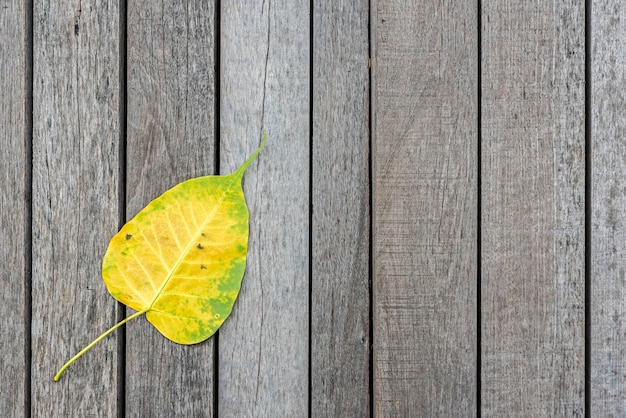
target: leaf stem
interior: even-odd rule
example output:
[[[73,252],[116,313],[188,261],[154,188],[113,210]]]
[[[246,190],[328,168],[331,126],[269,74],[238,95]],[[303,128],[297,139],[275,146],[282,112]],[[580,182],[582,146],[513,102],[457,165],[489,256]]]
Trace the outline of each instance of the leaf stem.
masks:
[[[101,335],[83,349],[68,361],[63,366],[54,377],[54,381],[59,381],[60,378],[63,372],[75,361],[90,349],[96,344],[116,329],[124,324],[129,321],[147,312],[149,309],[145,309],[136,313],[126,318],[119,322]]]

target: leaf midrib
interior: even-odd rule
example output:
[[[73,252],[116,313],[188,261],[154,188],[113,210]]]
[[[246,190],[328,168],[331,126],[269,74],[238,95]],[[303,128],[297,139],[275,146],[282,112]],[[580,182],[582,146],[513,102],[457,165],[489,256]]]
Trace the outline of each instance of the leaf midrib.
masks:
[[[225,189],[220,198],[212,210],[207,216],[196,232],[191,238],[174,265],[170,270],[166,278],[156,292],[153,298],[148,306],[145,310],[145,312],[151,311],[154,305],[161,295],[164,289],[172,278],[174,273],[175,273],[180,265],[184,260],[191,249],[194,248],[194,242],[198,240],[199,236],[201,236],[203,229],[210,221],[223,202],[227,194],[231,189],[236,180],[243,178],[239,175],[239,169],[238,171],[225,177],[231,177],[232,180]]]

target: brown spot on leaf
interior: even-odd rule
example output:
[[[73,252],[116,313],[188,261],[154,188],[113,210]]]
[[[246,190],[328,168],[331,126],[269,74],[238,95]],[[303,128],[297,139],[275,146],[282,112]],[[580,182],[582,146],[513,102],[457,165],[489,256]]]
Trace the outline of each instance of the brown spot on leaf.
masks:
[[[200,267],[200,269],[206,269],[207,267],[201,264]]]
[[[197,246],[198,249],[202,250],[204,247],[203,248],[202,244],[198,243]]]
[[[132,235],[130,234],[126,234],[125,237],[126,240],[128,240],[132,238]]]

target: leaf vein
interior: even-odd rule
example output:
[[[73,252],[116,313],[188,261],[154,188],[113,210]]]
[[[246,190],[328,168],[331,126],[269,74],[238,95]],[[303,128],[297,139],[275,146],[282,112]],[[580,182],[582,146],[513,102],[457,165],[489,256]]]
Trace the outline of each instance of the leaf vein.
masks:
[[[126,280],[125,284],[130,290],[134,291],[133,297],[134,296],[138,296],[138,297],[146,306],[148,303],[143,297],[142,293],[133,285],[131,281]]]
[[[201,227],[200,223],[197,220],[195,216],[195,211],[193,207],[194,206],[191,206],[189,211],[191,215],[192,220],[196,228],[196,229],[200,229]]]
[[[161,262],[166,271],[170,271],[169,265],[163,257],[162,250],[159,239],[154,230],[154,226],[150,223],[150,229],[153,235],[153,240],[157,243],[158,251],[155,248],[150,240],[146,238],[145,242],[153,253]]]
[[[172,223],[169,215],[169,211],[165,210],[165,218],[167,222],[169,229],[179,251],[182,251],[183,249],[178,239],[178,234],[175,232],[177,232]]]
[[[133,257],[139,266],[146,276],[148,280],[147,280],[150,285],[155,292],[157,290],[155,285],[154,285],[152,277],[148,270],[143,265],[140,260],[134,252],[132,253]]]
[[[176,208],[177,208],[180,215],[180,218],[182,222],[183,222],[189,236],[193,236],[194,235],[188,224],[187,219],[180,204],[176,201]],[[193,210],[190,210],[191,213],[193,213]]]

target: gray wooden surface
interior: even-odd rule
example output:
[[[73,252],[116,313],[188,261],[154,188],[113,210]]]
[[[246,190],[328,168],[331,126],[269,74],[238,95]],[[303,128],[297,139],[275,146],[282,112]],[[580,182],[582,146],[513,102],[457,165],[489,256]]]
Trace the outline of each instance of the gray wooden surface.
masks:
[[[585,291],[584,261],[585,239],[585,97],[584,4],[579,1],[565,1],[556,5],[545,2],[512,2],[484,1],[482,20],[482,94],[481,239],[482,412],[487,416],[533,417],[580,416],[584,415]]]
[[[369,12],[367,2],[347,0],[316,0],[313,8],[312,141],[311,226],[311,358],[310,393],[311,415],[315,417],[369,416],[370,333],[369,266],[370,231],[369,112],[368,24]]]
[[[28,112],[29,108],[29,76],[27,72],[30,65],[26,41],[28,30],[25,18],[26,8],[24,3],[15,1],[11,8],[0,11],[0,146],[3,156],[0,161],[0,244],[0,329],[0,376],[4,382],[11,382],[0,391],[0,402],[7,417],[19,417],[28,404],[29,364],[29,345],[26,339],[29,332],[30,315],[28,289],[27,284],[30,272],[29,237],[30,220],[28,210],[28,200],[30,196],[28,158],[30,137]],[[13,63],[9,67],[4,63]]]
[[[500,1],[421,1],[375,0],[122,2],[106,0],[40,1],[5,0],[0,3],[0,272],[0,411],[3,416],[193,417],[532,416],[624,416],[626,409],[624,294],[626,186],[626,9],[620,0],[544,2]],[[183,179],[213,173],[229,174],[257,148],[265,129],[268,145],[244,176],[244,188],[250,211],[250,250],[242,290],[231,317],[211,340],[191,347],[170,343],[140,317],[102,341],[53,383],[52,377],[66,360],[129,312],[110,297],[101,279],[100,263],[111,235],[150,200]]]
[[[624,361],[626,357],[626,268],[625,264],[626,256],[626,147],[626,88],[626,5],[622,2],[594,1],[591,17],[592,27],[591,60],[591,136],[592,140],[591,163],[592,210],[591,227],[591,334],[591,416],[623,416],[626,410],[626,365]]]
[[[374,412],[376,416],[474,416],[477,412],[477,269],[477,34],[475,1],[458,1],[443,8],[438,0],[432,0],[407,8],[403,1],[379,1],[376,10],[375,92],[374,123],[374,282],[373,288]]]

